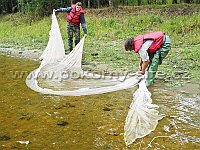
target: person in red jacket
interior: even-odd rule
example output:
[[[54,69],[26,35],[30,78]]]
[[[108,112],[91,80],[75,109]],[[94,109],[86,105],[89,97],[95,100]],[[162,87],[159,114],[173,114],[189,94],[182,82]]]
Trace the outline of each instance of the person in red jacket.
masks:
[[[86,23],[84,15],[84,11],[82,7],[82,3],[81,2],[77,2],[76,4],[71,6],[71,7],[64,8],[60,8],[56,10],[54,9],[55,12],[67,12],[68,14],[66,18],[67,22],[67,26],[68,40],[68,44],[69,48],[68,50],[69,52],[72,51],[73,47],[73,35],[75,32],[75,45],[77,45],[79,43],[80,39],[80,23],[83,29],[85,38],[87,36],[87,32]]]
[[[134,38],[130,38],[125,41],[125,50],[128,50],[133,51],[139,54],[140,58],[139,69],[139,73],[144,74],[145,74],[146,69],[148,71],[146,83],[147,86],[153,85],[155,77],[158,67],[158,65],[162,64],[162,61],[167,55],[171,49],[171,42],[169,36],[164,34],[163,32],[154,32],[152,33],[141,35],[139,35]]]

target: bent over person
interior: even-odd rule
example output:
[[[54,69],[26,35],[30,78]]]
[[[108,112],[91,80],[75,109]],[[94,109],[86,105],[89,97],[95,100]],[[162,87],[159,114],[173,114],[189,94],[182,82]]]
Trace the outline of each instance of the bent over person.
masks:
[[[75,45],[77,45],[79,43],[80,39],[80,22],[84,32],[84,35],[86,38],[87,34],[86,22],[85,20],[84,11],[82,7],[82,3],[81,2],[77,2],[76,4],[71,6],[71,7],[64,8],[60,8],[56,10],[53,11],[58,12],[67,12],[68,14],[66,18],[67,22],[67,26],[68,40],[68,44],[69,48],[68,50],[69,52],[72,51],[73,47],[73,34],[75,34]]]
[[[171,49],[171,42],[169,36],[164,34],[163,32],[155,32],[151,33],[142,35],[139,35],[134,38],[130,38],[125,41],[125,49],[130,51],[134,50],[134,52],[138,53],[140,57],[139,70],[139,71],[141,74],[145,74],[146,68],[148,72],[147,76],[146,85],[149,86],[153,84],[158,67],[158,65],[161,65],[163,60],[167,55]]]

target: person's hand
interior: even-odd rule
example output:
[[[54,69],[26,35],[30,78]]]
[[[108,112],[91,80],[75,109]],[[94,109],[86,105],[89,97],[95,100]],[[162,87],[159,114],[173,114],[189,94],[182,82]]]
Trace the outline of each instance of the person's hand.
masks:
[[[141,72],[143,71],[139,71],[137,72],[136,73],[136,78],[141,80],[142,79],[145,77],[143,73]]]
[[[143,75],[146,73],[142,71],[138,71],[137,73]]]
[[[142,66],[139,66],[138,69],[138,71],[142,71]]]
[[[53,9],[53,13],[54,13],[58,10],[55,9]]]
[[[84,34],[84,37],[87,37],[87,34]]]

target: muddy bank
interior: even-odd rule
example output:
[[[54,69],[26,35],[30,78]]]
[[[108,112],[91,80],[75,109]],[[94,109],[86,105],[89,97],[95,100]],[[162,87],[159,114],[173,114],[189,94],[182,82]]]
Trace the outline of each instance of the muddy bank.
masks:
[[[190,16],[195,14],[199,12],[200,10],[199,6],[197,5],[177,5],[173,6],[169,5],[168,6],[164,5],[162,6],[157,7],[155,6],[146,6],[148,7],[142,6],[136,6],[132,7],[126,6],[120,6],[116,8],[111,8],[93,9],[87,10],[88,15],[89,14],[92,14],[98,16],[104,17],[113,16],[123,17],[127,15],[128,14],[138,15],[145,14],[156,14],[162,16],[162,15],[173,16],[181,16],[186,15]]]
[[[29,50],[25,48],[17,49],[19,48],[0,48],[0,53],[5,55],[18,58],[31,60],[40,62],[39,57],[42,55],[43,51],[41,50],[36,49],[32,50]],[[113,70],[109,68],[109,65],[107,64],[101,64],[95,65],[91,63],[88,61],[86,61],[82,60],[82,65],[84,69],[85,70],[90,71],[94,71],[105,72],[103,73],[108,74],[112,72]]]
[[[7,48],[0,48],[0,52],[4,54],[9,56],[21,58],[26,59],[37,61],[39,61],[39,57],[40,57],[43,51],[37,50],[36,49],[34,50],[21,49]]]

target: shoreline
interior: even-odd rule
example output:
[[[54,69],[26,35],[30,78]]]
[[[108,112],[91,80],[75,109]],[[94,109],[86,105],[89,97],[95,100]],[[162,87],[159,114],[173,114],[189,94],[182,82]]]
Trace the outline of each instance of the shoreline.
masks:
[[[35,61],[39,61],[38,62],[40,61],[39,58],[42,54],[43,52],[44,51],[36,50],[37,49],[33,50],[20,49],[8,48],[0,48],[0,53],[4,54],[5,55],[19,58],[23,59],[27,59]]]
[[[42,55],[43,51],[35,49],[31,50],[29,50],[25,48],[23,49],[22,47],[21,49],[17,48],[0,48],[0,53],[6,56],[22,59],[25,59],[33,61],[40,63],[42,62],[39,59],[40,56]],[[101,71],[105,73],[113,73],[111,72],[116,71],[114,68],[114,70],[110,68],[108,64],[100,64],[95,66],[95,67],[90,64],[91,63],[87,64],[87,62],[83,62],[85,63],[82,63],[82,67],[89,71]],[[172,85],[168,85],[168,86],[176,88],[179,87],[179,88],[186,84],[195,84],[199,90],[199,86],[200,85],[195,82],[199,80],[198,78],[191,78],[189,79],[182,80],[178,80],[168,81],[172,83]],[[184,85],[181,85],[182,84]]]
[[[43,51],[41,50],[36,49],[30,50],[29,50],[26,48],[0,48],[0,54],[21,59],[27,59],[33,61],[39,62],[40,63],[41,61],[39,59],[42,54],[44,50]],[[85,66],[83,67],[89,70],[93,70],[95,68],[88,62],[82,61],[82,66]],[[100,64],[95,67],[96,68],[97,68],[101,70],[109,70],[107,64]]]

